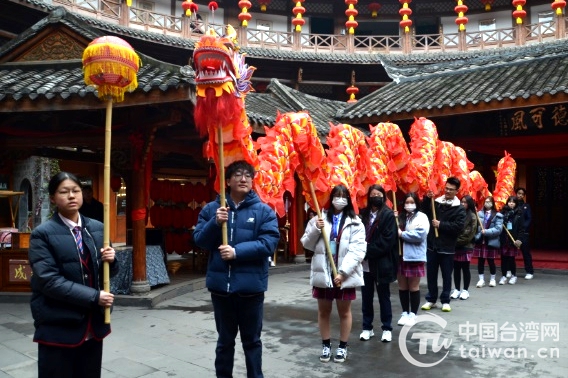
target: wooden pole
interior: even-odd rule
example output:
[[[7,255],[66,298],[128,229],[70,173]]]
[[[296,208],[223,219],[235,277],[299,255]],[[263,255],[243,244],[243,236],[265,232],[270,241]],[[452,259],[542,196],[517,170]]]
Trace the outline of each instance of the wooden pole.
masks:
[[[432,208],[433,219],[436,220],[435,202],[434,198],[432,196],[431,200],[431,204]],[[434,228],[435,234],[436,239],[439,235],[438,232],[438,228]]]
[[[392,191],[393,203],[393,208],[396,213],[397,211],[397,207],[396,196],[394,191]],[[402,256],[402,252],[401,241],[399,237],[398,238],[398,244],[399,256]],[[398,233],[399,225],[399,217],[397,216],[395,218],[397,227],[397,231]]]
[[[337,269],[334,262],[333,256],[331,252],[330,242],[324,227],[321,230],[322,237],[324,241],[326,249],[328,259],[329,259],[333,274],[334,279],[337,275]],[[315,192],[315,189],[312,182],[310,182],[310,190],[313,201],[318,218],[321,218],[321,213]]]
[[[103,221],[103,247],[105,248],[110,245],[110,171],[111,149],[112,114],[112,97],[107,100],[106,112],[105,135],[104,171],[103,206],[104,206]],[[110,270],[108,262],[103,262],[103,290],[110,293]],[[104,318],[105,324],[110,324],[110,307],[106,307],[104,310]]]
[[[503,228],[507,233],[513,243],[515,243],[515,240],[512,235],[503,223]]]
[[[226,192],[224,160],[223,145],[223,139],[222,126],[218,125],[217,129],[218,149],[218,153],[219,167],[218,171],[220,183],[220,197],[221,207],[226,207]],[[222,241],[223,245],[228,245],[228,235],[227,222],[222,222]]]

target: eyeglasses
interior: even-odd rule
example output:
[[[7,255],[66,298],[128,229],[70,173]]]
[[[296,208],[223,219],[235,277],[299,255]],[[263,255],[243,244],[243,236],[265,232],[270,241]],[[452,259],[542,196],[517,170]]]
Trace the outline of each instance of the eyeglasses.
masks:
[[[451,191],[449,192],[453,191],[455,191],[458,189],[454,188],[450,188],[446,187],[445,188],[446,191]]]
[[[239,181],[242,180],[243,176],[246,180],[248,180],[252,179],[252,174],[249,172],[236,171],[232,176],[234,178]]]
[[[68,196],[71,194],[74,196],[76,196],[83,192],[82,191],[81,189],[76,189],[70,190],[65,189],[61,190],[58,190],[57,193],[58,195],[63,196]]]

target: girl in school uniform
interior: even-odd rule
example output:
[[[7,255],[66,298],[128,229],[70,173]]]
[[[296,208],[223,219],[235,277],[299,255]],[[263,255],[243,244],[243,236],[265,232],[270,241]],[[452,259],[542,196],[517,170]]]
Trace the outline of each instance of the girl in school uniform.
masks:
[[[478,220],[476,214],[475,202],[470,195],[465,195],[460,202],[466,208],[466,218],[464,228],[457,240],[454,258],[454,280],[455,288],[450,297],[453,299],[467,300],[470,295],[468,291],[471,279],[470,267],[470,263],[473,252],[473,240],[477,231]],[[463,290],[460,290],[461,277],[463,273]]]
[[[515,258],[519,253],[519,249],[522,244],[520,240],[525,234],[523,216],[523,211],[519,204],[519,199],[515,196],[510,196],[502,210],[503,218],[503,226],[505,229],[501,234],[501,262],[502,277],[499,282],[500,285],[504,285],[509,277],[508,283],[513,285],[517,282]]]
[[[495,281],[496,271],[495,258],[500,254],[500,235],[502,230],[503,220],[503,215],[495,210],[495,206],[494,197],[488,196],[484,203],[484,209],[479,211],[478,216],[484,226],[479,228],[475,238],[475,243],[473,257],[478,257],[478,266],[479,280],[476,286],[478,288],[485,286],[484,269],[486,259],[490,269],[490,275],[489,287],[496,287],[496,279]]]

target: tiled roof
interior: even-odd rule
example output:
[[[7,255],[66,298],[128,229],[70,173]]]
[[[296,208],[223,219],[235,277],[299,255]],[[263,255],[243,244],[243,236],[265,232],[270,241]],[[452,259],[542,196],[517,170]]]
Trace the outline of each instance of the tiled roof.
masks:
[[[443,63],[439,62],[430,64],[409,66],[396,66],[390,61],[383,60],[383,64],[388,74],[394,81],[361,99],[356,103],[338,112],[336,117],[344,122],[359,123],[372,117],[395,118],[397,114],[412,112],[419,114],[420,110],[428,110],[479,104],[508,99],[527,99],[534,96],[554,95],[561,92],[568,93],[568,43],[564,40],[493,51],[489,54],[475,53],[464,55],[462,59]]]

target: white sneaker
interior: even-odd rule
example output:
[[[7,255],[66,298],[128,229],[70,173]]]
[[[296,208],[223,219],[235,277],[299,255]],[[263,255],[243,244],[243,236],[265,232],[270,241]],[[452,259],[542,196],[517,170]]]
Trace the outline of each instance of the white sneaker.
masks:
[[[416,324],[416,314],[411,312],[410,312],[406,321],[406,324],[404,325],[410,326],[414,326],[412,325]]]
[[[451,308],[449,303],[444,303],[442,306],[442,311],[445,312],[451,312]]]
[[[533,279],[533,274],[526,274],[525,277],[526,280],[530,280]]]
[[[422,305],[421,309],[424,310],[429,310],[436,307],[437,306],[436,303],[428,302],[426,302],[426,303]]]
[[[516,284],[517,280],[517,277],[516,276],[512,276],[509,281],[508,283],[512,285]]]
[[[392,340],[392,332],[388,330],[383,330],[381,338],[382,343],[383,342],[391,342]]]
[[[360,335],[360,340],[363,341],[368,341],[372,336],[373,338],[374,334],[373,330],[363,330],[361,334]]]
[[[505,276],[501,277],[501,278],[499,282],[499,285],[505,285],[503,284],[507,283],[507,278],[508,277]]]
[[[397,323],[399,326],[403,326],[407,323],[409,316],[408,312],[403,312],[401,316],[401,317]]]
[[[512,275],[511,271],[507,271],[506,276],[506,278],[510,278]]]
[[[458,299],[461,293],[461,291],[456,289],[455,288],[450,296],[450,298],[454,299]]]
[[[481,288],[485,286],[485,281],[482,279],[481,279],[477,282],[476,286],[477,288]]]
[[[496,281],[495,279],[491,279],[489,283],[489,287],[495,287],[496,285]]]
[[[468,291],[466,290],[462,290],[461,294],[460,295],[460,300],[466,300],[468,299],[470,295]]]

